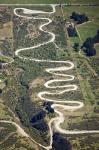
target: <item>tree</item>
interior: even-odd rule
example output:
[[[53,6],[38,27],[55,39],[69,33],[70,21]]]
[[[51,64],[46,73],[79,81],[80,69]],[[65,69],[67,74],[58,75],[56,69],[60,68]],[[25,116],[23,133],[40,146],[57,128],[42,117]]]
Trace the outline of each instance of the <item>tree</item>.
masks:
[[[72,147],[68,140],[64,138],[58,133],[54,133],[53,137],[53,141],[52,148],[54,150],[72,150]]]
[[[74,12],[71,13],[73,14],[69,17],[72,19],[75,21],[76,21],[77,24],[80,24],[89,20],[87,16],[85,14],[81,14]]]
[[[90,49],[92,46],[93,48],[94,43],[93,39],[90,37],[88,38],[87,38],[85,42],[84,42],[82,47],[84,47]]]
[[[83,43],[82,47],[81,47],[86,54],[86,56],[90,56],[88,57],[96,55],[96,51],[94,47],[94,42],[93,38],[89,37],[89,39],[88,37],[84,43]]]
[[[2,63],[0,61],[0,69],[2,69]]]
[[[74,37],[78,36],[76,31],[75,26],[74,28],[71,24],[71,26],[67,27],[68,34],[70,37]]]
[[[1,95],[2,91],[0,88],[0,93]]]
[[[97,30],[97,34],[96,35],[93,39],[94,43],[99,43],[99,30]]]
[[[96,51],[95,48],[91,47],[90,50],[88,47],[86,50],[86,55],[90,57],[91,56],[92,56],[96,55]]]
[[[54,103],[50,102],[44,102],[43,105],[48,112],[50,113],[54,113],[54,109],[50,107],[52,106],[51,105]]]
[[[79,50],[79,43],[74,43],[74,44],[73,48],[76,49],[74,50],[78,52]]]

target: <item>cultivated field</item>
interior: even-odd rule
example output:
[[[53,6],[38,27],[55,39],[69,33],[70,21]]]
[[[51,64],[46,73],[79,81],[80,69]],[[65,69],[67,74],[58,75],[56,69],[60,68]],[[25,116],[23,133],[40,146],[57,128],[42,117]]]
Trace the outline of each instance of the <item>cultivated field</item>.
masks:
[[[13,4],[11,3],[16,4],[30,4],[28,3],[33,4],[46,4],[57,3],[55,4],[60,3],[74,3],[72,4],[78,3],[78,0],[71,0],[73,1],[69,0],[42,0],[44,1],[40,0],[20,0],[22,1],[18,0],[0,0],[0,3],[5,3],[5,4],[9,3]],[[79,3],[82,3],[80,4],[85,3],[90,3],[94,4],[95,2],[95,4],[98,3],[99,3],[99,1],[97,0],[79,0]]]

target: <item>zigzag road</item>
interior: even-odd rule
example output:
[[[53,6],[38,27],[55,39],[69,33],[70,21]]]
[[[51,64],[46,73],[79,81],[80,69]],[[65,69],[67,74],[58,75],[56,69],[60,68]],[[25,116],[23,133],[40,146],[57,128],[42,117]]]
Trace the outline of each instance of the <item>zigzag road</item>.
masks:
[[[53,104],[51,106],[57,114],[57,117],[51,119],[49,123],[48,122],[50,134],[50,143],[48,147],[46,147],[32,139],[19,125],[14,122],[10,121],[6,121],[4,120],[0,121],[1,122],[10,123],[14,124],[21,133],[24,136],[29,138],[34,142],[45,149],[49,150],[50,149],[52,148],[53,138],[53,132],[52,123],[57,131],[63,134],[76,134],[95,133],[99,133],[99,130],[80,130],[82,131],[74,130],[66,130],[61,128],[60,125],[60,124],[64,122],[65,118],[63,113],[59,111],[62,110],[75,111],[83,107],[85,105],[81,102],[77,101],[63,101],[51,99],[46,98],[46,95],[60,95],[66,93],[64,92],[74,91],[78,89],[77,85],[73,84],[68,84],[70,85],[65,84],[60,86],[53,86],[50,84],[55,83],[62,82],[66,83],[66,81],[73,81],[75,77],[72,75],[68,75],[60,72],[70,70],[74,68],[74,64],[70,61],[61,61],[47,60],[43,60],[45,59],[40,60],[37,58],[30,58],[24,57],[20,55],[20,52],[34,49],[40,47],[49,43],[54,43],[55,39],[55,34],[51,32],[44,30],[43,27],[49,25],[52,21],[51,19],[42,17],[32,17],[26,16],[26,15],[33,14],[47,14],[51,15],[51,14],[55,13],[56,9],[55,10],[56,5],[52,5],[51,3],[51,8],[52,6],[53,10],[52,12],[47,12],[35,10],[32,10],[24,8],[15,8],[14,10],[14,14],[18,17],[22,18],[40,20],[45,20],[49,22],[40,25],[39,30],[50,35],[51,37],[52,38],[48,41],[37,45],[32,47],[24,48],[19,49],[15,51],[15,55],[20,58],[20,59],[33,61],[38,62],[45,62],[61,64],[62,66],[63,67],[49,68],[45,69],[46,71],[47,72],[56,76],[60,76],[63,78],[67,78],[65,79],[55,79],[47,81],[44,85],[47,89],[58,89],[58,92],[43,91],[39,93],[38,92],[38,96],[41,100],[46,101],[53,102]],[[23,10],[23,14],[25,15],[19,15],[18,13],[18,10]]]

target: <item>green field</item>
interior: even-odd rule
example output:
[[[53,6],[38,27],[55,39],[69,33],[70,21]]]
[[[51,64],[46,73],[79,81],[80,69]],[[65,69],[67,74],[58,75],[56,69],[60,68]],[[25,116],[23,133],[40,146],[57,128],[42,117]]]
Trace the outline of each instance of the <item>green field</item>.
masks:
[[[77,13],[81,13],[81,14],[85,13],[88,17],[90,22],[77,27],[79,33],[80,39],[81,37],[81,41],[80,41],[79,37],[75,37],[69,38],[71,42],[71,43],[80,42],[82,42],[86,40],[86,38],[90,37],[94,37],[95,36],[97,31],[99,28],[98,13],[99,15],[99,6],[95,7],[91,6],[89,7],[85,6],[81,7],[83,6],[72,6],[66,7],[68,6],[63,6],[64,17],[67,19],[69,19],[73,11],[75,11]]]
[[[33,4],[37,3],[35,4],[39,3],[38,4],[42,3],[40,4],[45,3],[45,4],[48,3],[46,4],[53,3],[99,3],[99,0],[78,0],[80,1],[76,0],[71,0],[73,1],[69,0],[0,0],[1,5],[3,3],[4,4],[8,3],[6,4],[10,3],[8,4],[23,4],[21,3],[26,4],[30,4],[28,3]]]
[[[78,43],[80,43],[80,41],[79,37],[71,37],[70,38],[69,37],[71,44]]]
[[[97,53],[98,58],[99,56],[99,45],[97,45],[98,46],[95,46],[96,51]]]
[[[96,35],[97,31],[98,29],[99,31],[99,26],[98,22],[97,24],[94,22],[90,22],[88,23],[87,23],[78,27],[78,31],[80,35],[82,42],[83,42],[89,37],[94,37]]]
[[[72,44],[76,42],[80,43],[80,44],[84,42],[87,38],[92,37],[94,37],[99,29],[99,21],[98,17],[99,11],[99,6],[95,7],[92,6],[88,7],[84,6],[82,7],[78,6],[80,7],[76,6],[71,6],[69,7],[63,6],[64,17],[68,19],[70,19],[70,17],[73,11],[77,12],[78,13],[83,13],[81,14],[85,13],[89,18],[89,22],[85,23],[86,24],[77,25],[76,28],[78,32],[79,38],[79,39],[76,37],[69,38],[71,43]],[[96,48],[97,54],[99,54],[99,45],[98,45],[94,48]]]
[[[83,6],[84,7],[80,6],[71,6],[67,7],[69,6],[64,6],[63,8],[64,14],[66,18],[70,16],[74,10],[75,11],[78,13],[86,13],[84,14],[88,15],[89,19],[96,18],[98,18],[99,14],[99,6],[95,7],[96,6],[89,6],[91,7]]]

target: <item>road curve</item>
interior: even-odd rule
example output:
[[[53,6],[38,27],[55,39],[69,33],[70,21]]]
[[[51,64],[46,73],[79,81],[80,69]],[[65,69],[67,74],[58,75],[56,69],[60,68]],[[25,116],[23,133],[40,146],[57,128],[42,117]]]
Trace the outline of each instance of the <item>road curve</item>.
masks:
[[[5,57],[10,61],[1,63],[3,67],[4,66],[10,64],[12,64],[14,61],[15,60],[11,57],[6,56],[1,53],[0,54],[1,57]]]
[[[51,99],[46,98],[46,95],[53,95],[57,94],[60,95],[65,93],[66,92],[73,91],[77,90],[78,86],[74,84],[68,84],[70,85],[65,84],[61,86],[53,86],[50,84],[60,82],[73,81],[75,77],[72,75],[67,75],[63,73],[60,72],[62,71],[66,71],[70,70],[74,68],[74,64],[70,61],[61,61],[47,60],[43,60],[45,59],[40,60],[37,58],[30,58],[24,57],[20,55],[20,52],[29,50],[37,48],[52,42],[54,43],[55,39],[55,34],[50,32],[43,29],[44,26],[46,26],[52,22],[52,20],[48,18],[34,17],[25,16],[27,14],[40,13],[46,13],[50,15],[50,14],[55,13],[55,6],[57,5],[51,5],[53,9],[53,11],[52,12],[48,12],[32,10],[24,8],[15,8],[14,10],[14,14],[18,17],[22,18],[39,20],[45,20],[49,22],[42,24],[39,28],[39,30],[50,35],[51,37],[49,41],[42,43],[32,47],[18,49],[15,51],[15,55],[21,59],[26,60],[34,61],[39,62],[45,62],[62,64],[62,67],[50,68],[45,69],[46,71],[47,72],[51,74],[56,76],[60,76],[65,78],[67,79],[55,79],[47,81],[44,85],[47,89],[58,89],[58,93],[56,92],[43,91],[38,93],[38,97],[42,100],[45,101],[49,101],[54,103],[51,106],[57,114],[57,117],[51,119],[48,124],[49,125],[50,137],[50,143],[48,147],[46,147],[32,139],[28,134],[23,132],[23,135],[30,138],[31,140],[40,146],[48,150],[52,148],[53,138],[53,133],[52,122],[54,125],[55,129],[59,132],[63,134],[76,134],[95,133],[99,133],[99,130],[89,130],[91,131],[85,130],[80,131],[76,130],[66,130],[61,128],[60,125],[60,124],[64,122],[65,118],[63,113],[59,111],[62,110],[75,111],[83,107],[84,106],[83,102],[75,101],[63,101]],[[25,14],[25,15],[19,15],[18,12],[19,9],[23,10],[23,14]],[[14,124],[18,129],[19,127],[16,123],[11,123]],[[12,122],[8,122],[10,123]],[[58,72],[60,73],[57,73]]]

